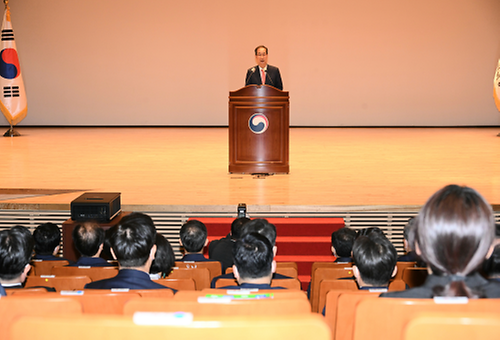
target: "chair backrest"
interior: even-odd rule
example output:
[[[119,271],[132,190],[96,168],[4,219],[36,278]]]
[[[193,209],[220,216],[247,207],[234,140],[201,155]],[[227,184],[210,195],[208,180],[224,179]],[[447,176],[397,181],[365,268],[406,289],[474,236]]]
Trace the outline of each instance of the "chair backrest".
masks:
[[[83,289],[86,284],[92,282],[88,276],[55,276],[52,275],[48,276],[28,276],[26,282],[25,286],[26,288],[39,286],[52,287],[56,289],[56,291],[67,290],[79,290]]]
[[[311,282],[310,298],[313,312],[319,312],[319,290],[321,281],[327,279],[337,279],[345,277],[352,277],[353,275],[351,264],[344,264],[345,267],[339,267],[335,268],[327,267],[320,267],[315,270],[312,277]]]
[[[330,340],[329,329],[320,316],[311,313],[307,315],[288,316],[284,317],[280,316],[247,316],[243,318],[210,318],[187,320],[184,325],[139,325],[129,316],[108,316],[86,315],[78,317],[67,316],[63,317],[24,317],[12,324],[12,340],[36,339],[41,340],[53,340],[55,330],[57,337],[64,339],[80,340],[99,339],[104,337],[108,340],[167,339],[195,339],[218,340],[232,340],[236,337],[243,340],[257,339],[262,340],[278,340],[305,339],[314,335],[314,340]],[[153,316],[154,320],[158,320],[158,316]],[[141,319],[139,314],[136,319]],[[168,320],[165,316],[164,320]]]
[[[148,297],[155,298],[153,297],[160,298],[172,298],[174,297],[174,293],[172,290],[168,289],[133,289],[135,290],[130,290],[130,292],[134,292],[139,294],[142,297]],[[191,280],[193,286],[194,288],[194,282]]]
[[[164,278],[166,279],[162,279],[154,280],[154,281],[165,286],[172,288],[179,291],[182,290],[196,290],[196,286],[195,282],[193,278],[180,278],[176,279],[172,278]]]
[[[70,314],[78,314],[80,317],[82,313],[82,307],[79,302],[69,298],[54,295],[55,293],[51,294],[47,293],[47,295],[17,296],[15,295],[0,299],[0,340],[5,340],[9,339],[9,328],[15,320],[21,316],[38,316],[45,317],[49,315],[54,316],[60,316]]]
[[[325,306],[326,298],[327,293],[331,290],[342,291],[358,291],[358,287],[355,280],[345,280],[327,279],[320,282],[319,296],[318,311],[320,314]]]
[[[257,294],[272,294],[274,299],[303,299],[309,302],[306,292],[301,290],[293,289],[273,289],[269,290],[258,290]],[[239,291],[216,289],[206,289],[194,292],[199,294],[197,296],[205,296],[208,294],[239,294],[243,291]],[[193,292],[180,292],[174,296],[177,300],[179,298],[183,299],[185,298],[194,300],[192,296],[186,295],[185,294],[189,294]]]
[[[494,339],[498,337],[500,333],[500,315],[497,313],[483,313],[477,312],[461,313],[451,312],[447,313],[431,312],[422,312],[410,320],[405,328],[404,340],[439,339],[470,340],[471,339]]]
[[[93,281],[97,281],[110,278],[116,276],[118,273],[118,267],[111,266],[107,267],[63,267],[59,266],[57,267],[53,267],[51,271],[51,275],[62,276],[87,276]]]
[[[301,285],[300,280],[299,280],[295,278],[292,278],[288,279],[276,279],[271,281],[271,287],[282,287],[288,289],[299,290],[301,289]],[[223,278],[216,280],[215,287],[218,288],[229,286],[237,286],[238,284],[236,280],[237,279]]]
[[[397,271],[395,277],[392,279],[397,280],[399,280],[403,278],[403,273],[405,268],[412,268],[416,266],[416,262],[397,262],[396,267],[397,265]]]
[[[311,269],[311,278],[317,268],[339,268],[352,267],[352,263],[334,262],[313,262]]]
[[[69,264],[69,262],[65,260],[44,261],[40,260],[32,260],[30,264],[31,264],[32,268],[30,274],[30,276],[51,275],[51,271],[53,267],[60,266],[65,266]]]
[[[210,274],[210,282],[214,277],[219,276],[222,274],[221,263],[218,261],[211,261],[193,262],[195,261],[190,262],[186,262],[176,261],[175,263],[175,267],[182,268],[206,268],[209,270]]]
[[[335,336],[336,325],[337,315],[337,311],[338,299],[341,294],[348,293],[357,293],[358,291],[354,291],[350,289],[338,289],[340,290],[334,289],[336,290],[331,290],[327,292],[326,296],[325,307],[325,321],[329,326],[332,332],[332,338],[336,337]],[[364,292],[361,294],[366,294],[366,291],[360,291],[358,292]]]
[[[266,315],[283,315],[306,314],[311,313],[309,302],[303,298],[275,299],[273,298],[233,300],[226,298],[206,298],[202,300],[197,300],[176,298],[172,299],[149,298],[145,297],[141,298],[132,299],[125,304],[124,310],[124,314],[129,315],[139,311],[166,312],[189,312],[196,316],[216,317],[221,316]]]
[[[276,273],[294,278],[298,278],[298,267],[296,262],[277,262]],[[227,267],[225,274],[232,273],[233,271],[232,267]]]
[[[406,283],[401,279],[394,279],[389,283],[388,290],[391,291],[398,291],[405,290],[406,288]]]
[[[44,288],[42,287],[38,288],[7,288],[5,289],[6,293],[7,296],[14,295],[24,295],[41,294],[49,292]]]
[[[408,267],[403,270],[403,274],[402,278],[405,283],[409,286],[409,288],[417,287],[423,285],[428,275],[428,273],[427,268],[413,267]]]
[[[497,313],[500,309],[500,299],[471,299],[464,303],[457,303],[464,300],[456,299],[447,300],[454,303],[438,303],[433,299],[413,299],[391,298],[379,298],[360,301],[356,308],[354,326],[354,335],[353,339],[371,339],[375,340],[379,339],[390,340],[401,339],[405,325],[420,312],[443,312],[447,313],[456,312],[474,312]]]
[[[118,291],[94,289],[83,290],[82,294],[76,295],[69,295],[69,297],[75,299],[80,302],[83,308],[83,313],[88,314],[123,314],[123,308],[126,302],[133,298],[140,298],[141,296],[138,292],[130,291]]]
[[[195,281],[196,290],[201,290],[206,288],[210,288],[210,271],[206,268],[180,268],[176,267],[178,268],[174,268],[167,278],[170,279],[180,279],[191,278]],[[155,280],[155,282],[161,283],[160,280]]]
[[[356,292],[346,292],[339,295],[337,299],[335,329],[335,334],[334,338],[337,340],[352,340],[354,329],[354,317],[357,305],[361,300],[368,299],[377,299],[381,292],[373,292],[364,290],[360,290]]]

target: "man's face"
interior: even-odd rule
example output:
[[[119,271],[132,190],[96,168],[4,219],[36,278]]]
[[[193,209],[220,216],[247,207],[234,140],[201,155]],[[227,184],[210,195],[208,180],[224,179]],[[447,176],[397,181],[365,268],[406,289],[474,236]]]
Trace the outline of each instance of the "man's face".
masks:
[[[267,64],[268,54],[267,56],[266,49],[261,47],[257,50],[256,59],[257,64],[262,68],[265,68]]]

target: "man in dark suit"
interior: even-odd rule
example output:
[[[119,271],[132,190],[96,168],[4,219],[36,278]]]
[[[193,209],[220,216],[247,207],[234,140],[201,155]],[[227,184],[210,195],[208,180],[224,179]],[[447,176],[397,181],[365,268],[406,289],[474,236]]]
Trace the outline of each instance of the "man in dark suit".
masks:
[[[22,288],[31,267],[30,262],[32,252],[34,243],[32,235],[27,228],[20,226],[16,226],[8,230],[4,230],[0,231],[0,285],[4,288]]]
[[[209,247],[209,259],[221,262],[222,266],[222,273],[225,273],[226,269],[233,266],[234,263],[232,251],[234,242],[240,238],[241,231],[244,224],[250,221],[250,219],[246,217],[241,217],[234,220],[231,225],[231,229],[229,234],[224,238],[218,240],[214,240],[210,242]]]
[[[221,287],[221,289],[285,289],[281,287],[271,287],[272,276],[276,269],[276,263],[274,259],[273,247],[266,237],[256,232],[252,232],[247,234],[235,242],[234,247],[234,259],[233,272],[239,286],[231,286]]]
[[[268,64],[268,47],[261,45],[255,48],[255,54],[257,65],[253,67],[248,70],[246,75],[245,86],[252,84],[259,85],[266,84],[274,87],[282,91],[283,89],[283,85],[280,73],[279,68]]]
[[[155,237],[156,239],[156,229],[152,220],[149,216],[141,213],[133,213],[122,218],[120,222],[113,231],[110,238],[111,252],[116,258],[119,264],[119,271],[118,275],[112,278],[93,282],[86,285],[85,289],[110,289],[117,288],[140,289],[171,289],[167,287],[152,281],[149,275],[149,271],[156,252]]]
[[[73,229],[72,236],[75,247],[81,255],[81,256],[76,263],[68,265],[76,267],[81,266],[100,267],[113,266],[100,256],[103,249],[105,237],[105,232],[96,222],[85,222],[79,224]]]

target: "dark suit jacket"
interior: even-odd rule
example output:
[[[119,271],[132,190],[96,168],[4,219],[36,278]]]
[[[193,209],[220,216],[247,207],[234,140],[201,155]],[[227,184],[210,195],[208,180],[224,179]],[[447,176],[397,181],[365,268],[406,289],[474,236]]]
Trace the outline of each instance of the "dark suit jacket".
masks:
[[[283,85],[280,73],[279,68],[275,67],[276,66],[267,65],[266,79],[265,84],[272,86],[282,91],[283,89]],[[258,85],[262,85],[262,81],[260,73],[260,69],[258,65],[257,65],[247,71],[245,86],[253,84]]]
[[[415,287],[404,291],[396,291],[384,293],[379,296],[383,297],[406,298],[433,298],[433,288],[436,286],[445,286],[452,280],[447,276],[429,275],[423,285],[419,287]],[[500,298],[500,283],[486,280],[479,273],[474,273],[466,277],[465,283],[469,288],[481,290],[487,298]]]
[[[222,273],[224,273],[228,267],[232,267],[234,263],[233,258],[232,250],[233,246],[233,242],[229,233],[225,238],[220,239],[211,241],[209,245],[209,259],[221,262],[222,266]]]
[[[112,278],[102,280],[89,283],[85,285],[84,289],[110,289],[117,288],[140,289],[170,289],[176,292],[176,290],[167,287],[152,281],[147,273],[138,270],[130,269],[121,269],[118,274],[118,275]]]
[[[86,257],[83,256],[78,259],[76,263],[68,265],[67,266],[73,267],[84,266],[97,267],[101,267],[114,266],[102,258]]]

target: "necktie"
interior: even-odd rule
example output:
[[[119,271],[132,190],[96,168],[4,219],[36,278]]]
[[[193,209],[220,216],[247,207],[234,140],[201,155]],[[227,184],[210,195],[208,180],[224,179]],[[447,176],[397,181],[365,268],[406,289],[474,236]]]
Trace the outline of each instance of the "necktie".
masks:
[[[265,69],[261,69],[261,74],[262,84],[264,85],[266,81],[266,74],[264,70]]]

